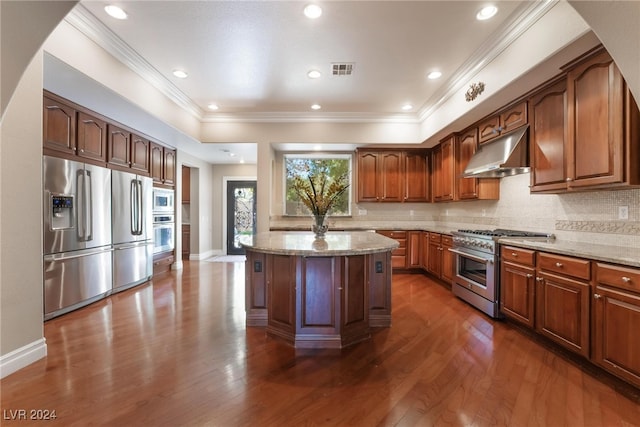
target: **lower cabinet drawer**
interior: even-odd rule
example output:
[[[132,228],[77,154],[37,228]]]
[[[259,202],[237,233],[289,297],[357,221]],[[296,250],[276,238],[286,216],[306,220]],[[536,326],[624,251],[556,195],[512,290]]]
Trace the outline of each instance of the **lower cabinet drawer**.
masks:
[[[640,269],[633,269],[619,266],[597,263],[596,268],[596,281],[599,283],[619,288],[637,292],[640,292]]]
[[[537,265],[540,270],[558,273],[569,276],[586,280],[590,280],[591,276],[591,261],[577,258],[566,257],[553,254],[538,253]]]

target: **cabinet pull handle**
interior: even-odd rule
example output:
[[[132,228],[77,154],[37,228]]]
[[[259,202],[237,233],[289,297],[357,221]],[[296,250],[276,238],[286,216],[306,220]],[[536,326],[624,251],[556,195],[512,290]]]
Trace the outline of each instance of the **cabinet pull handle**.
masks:
[[[600,299],[601,297],[601,295],[596,293],[596,294],[593,295],[594,299]]]
[[[555,263],[556,267],[561,268],[563,267],[563,264],[559,262],[557,262]]]
[[[631,282],[631,278],[629,277],[624,276],[621,278],[623,282],[627,283]]]
[[[541,277],[536,277],[536,281],[539,282],[541,282],[545,280]]]
[[[572,180],[572,178],[566,178],[565,182],[566,181],[567,182],[571,182]]]
[[[519,255],[517,253],[513,252],[510,254],[514,257],[517,257]]]
[[[534,276],[531,274],[526,274],[527,279],[528,278],[532,278]]]

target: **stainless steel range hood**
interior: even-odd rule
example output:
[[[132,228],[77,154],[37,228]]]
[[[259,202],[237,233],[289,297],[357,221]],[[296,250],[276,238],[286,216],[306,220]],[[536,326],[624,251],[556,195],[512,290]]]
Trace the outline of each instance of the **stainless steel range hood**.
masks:
[[[529,171],[527,135],[528,125],[513,131],[505,134],[488,143],[481,145],[477,152],[473,155],[461,177],[467,178],[497,178],[530,172]]]

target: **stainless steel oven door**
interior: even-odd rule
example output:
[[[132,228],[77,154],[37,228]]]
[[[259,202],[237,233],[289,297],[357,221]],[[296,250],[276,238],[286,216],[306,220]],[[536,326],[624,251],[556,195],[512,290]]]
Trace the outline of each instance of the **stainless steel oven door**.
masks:
[[[153,252],[154,254],[162,252],[171,251],[174,249],[174,237],[175,223],[155,223],[153,227],[154,231],[154,245]]]
[[[456,268],[454,281],[458,285],[467,289],[472,292],[481,296],[490,301],[497,301],[498,297],[497,292],[496,256],[466,248],[453,248],[449,250],[455,254],[455,264]]]

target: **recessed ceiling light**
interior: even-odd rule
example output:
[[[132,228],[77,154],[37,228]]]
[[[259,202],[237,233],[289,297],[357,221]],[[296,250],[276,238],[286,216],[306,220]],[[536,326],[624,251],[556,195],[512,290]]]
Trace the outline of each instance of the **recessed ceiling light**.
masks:
[[[476,18],[479,20],[485,20],[489,19],[495,15],[497,13],[498,9],[496,6],[490,5],[483,8],[477,13]]]
[[[427,76],[428,79],[437,79],[442,76],[442,73],[439,71],[431,71]]]
[[[189,75],[188,74],[186,71],[178,69],[177,69],[173,71],[173,75],[178,78],[185,78]]]
[[[218,110],[219,108],[220,107],[216,104],[212,103],[208,105],[208,108],[211,110]]]
[[[307,74],[308,77],[312,79],[316,79],[320,77],[321,77],[321,75],[320,71],[316,70],[310,70]]]
[[[310,19],[315,19],[321,16],[322,12],[322,10],[318,5],[312,4],[308,4],[304,9],[304,15]]]
[[[127,19],[127,14],[124,10],[117,6],[113,5],[109,5],[104,8],[107,13],[112,17],[116,19],[122,20]]]
[[[411,104],[406,104],[401,107],[403,111],[408,111],[414,108],[413,107]]]
[[[236,155],[235,153],[231,152],[230,152],[227,154],[231,157],[235,157]]]
[[[316,110],[318,110],[322,108],[321,105],[317,104],[313,104],[312,106],[311,104],[311,109]]]

